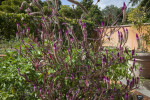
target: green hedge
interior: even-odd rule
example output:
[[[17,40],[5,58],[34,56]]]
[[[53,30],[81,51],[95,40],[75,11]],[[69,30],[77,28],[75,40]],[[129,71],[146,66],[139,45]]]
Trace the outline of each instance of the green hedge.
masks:
[[[16,25],[18,22],[21,26],[25,26],[23,25],[25,24],[30,27],[32,32],[36,29],[35,28],[36,25],[32,19],[34,18],[30,16],[29,16],[26,14],[22,14],[8,13],[0,12],[0,36],[4,36],[6,39],[10,39],[11,36],[14,36],[15,37],[17,31],[17,27]],[[67,22],[71,24],[72,25],[73,25],[75,33],[76,33],[79,38],[81,34],[82,35],[80,26],[76,19],[70,19],[66,18],[64,19],[60,17],[59,16],[60,23],[65,22]],[[84,24],[85,22],[87,26],[87,28],[88,33],[91,33],[87,35],[91,37],[92,35],[93,37],[93,33],[94,23],[92,22],[87,20],[83,20]],[[64,27],[62,26],[61,26],[62,28]]]
[[[25,24],[31,28],[33,31],[33,26],[34,26],[33,22],[31,20],[32,17],[30,17],[26,14],[22,14],[8,13],[0,12],[0,36],[4,36],[6,39],[10,39],[11,36],[15,36],[17,31],[17,28],[16,24],[18,23],[22,26]]]

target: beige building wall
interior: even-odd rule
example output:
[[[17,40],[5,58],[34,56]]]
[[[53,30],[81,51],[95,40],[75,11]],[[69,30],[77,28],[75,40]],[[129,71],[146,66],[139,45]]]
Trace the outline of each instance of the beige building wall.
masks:
[[[137,49],[136,32],[138,35],[138,30],[130,25],[125,25],[127,26],[121,26],[124,27],[126,30],[127,28],[129,32],[128,35],[128,40],[125,46],[129,47],[130,50],[135,49],[133,48]],[[105,41],[104,46],[117,46],[118,40],[118,31],[115,31],[113,35],[111,36],[110,41],[107,39]],[[150,24],[147,24],[143,26],[143,28],[142,33],[146,33],[146,31],[147,33],[146,28],[150,28]],[[118,30],[123,33],[123,29],[121,28]],[[110,32],[110,29],[113,29],[113,27],[111,28],[109,28],[107,32]],[[148,47],[147,45],[149,52],[150,50],[150,45]]]

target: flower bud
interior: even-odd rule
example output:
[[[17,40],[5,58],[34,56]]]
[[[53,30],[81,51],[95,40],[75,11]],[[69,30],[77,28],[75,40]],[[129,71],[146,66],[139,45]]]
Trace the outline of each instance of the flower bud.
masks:
[[[36,91],[36,85],[34,83],[34,91]]]

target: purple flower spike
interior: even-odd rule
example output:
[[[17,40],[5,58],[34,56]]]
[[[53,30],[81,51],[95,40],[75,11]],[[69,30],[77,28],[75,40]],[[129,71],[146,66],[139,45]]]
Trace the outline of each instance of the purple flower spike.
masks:
[[[102,64],[106,63],[105,62],[105,57],[103,56],[102,60]]]
[[[133,60],[133,64],[135,64],[135,57]]]
[[[106,55],[108,55],[108,52],[106,48],[105,51]]]
[[[128,100],[128,93],[125,93],[125,100]]]
[[[101,33],[101,28],[100,29],[99,27],[98,32]]]
[[[103,23],[102,21],[101,24],[102,28],[104,24]]]
[[[34,91],[36,91],[36,85],[34,83]]]
[[[86,24],[84,23],[85,24],[81,27],[84,29],[86,28]]]
[[[59,34],[61,34],[61,29],[59,29]]]
[[[139,40],[139,37],[137,33],[136,35],[136,39]]]
[[[42,88],[40,88],[40,95],[42,92]]]
[[[19,39],[19,35],[17,31],[16,33],[16,35],[17,41]]]
[[[123,39],[123,35],[121,31],[120,35],[121,41]]]
[[[56,44],[54,42],[54,46],[53,49],[56,50]]]
[[[108,84],[109,82],[109,78],[107,76],[106,81]]]
[[[128,33],[128,29],[126,29],[126,33]]]
[[[106,77],[104,76],[103,80],[106,81]]]
[[[68,35],[68,30],[65,30],[66,35]]]
[[[124,26],[123,28],[124,33],[125,31]]]
[[[138,85],[139,81],[139,77],[137,77],[137,82],[136,82]]]
[[[135,49],[133,49],[132,52],[132,57],[135,53]]]
[[[29,26],[27,29],[27,32],[31,31],[30,30]]]
[[[111,95],[110,100],[113,100],[113,96],[112,97]]]
[[[119,58],[120,55],[118,51],[117,55]]]
[[[141,73],[142,71],[142,67],[141,66],[139,70],[140,70]]]
[[[127,80],[127,85],[129,85],[129,82],[131,81]]]
[[[120,37],[120,32],[118,30],[118,37]]]
[[[133,72],[133,67],[131,67],[131,72]]]
[[[73,74],[71,74],[71,80],[75,79],[74,78]]]
[[[47,94],[49,94],[49,90],[47,88]]]
[[[122,10],[126,10],[127,7],[124,1],[123,5]]]

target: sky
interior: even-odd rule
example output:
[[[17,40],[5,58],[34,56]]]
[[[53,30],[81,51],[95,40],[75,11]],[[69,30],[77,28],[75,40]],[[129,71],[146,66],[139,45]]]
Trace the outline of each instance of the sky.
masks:
[[[128,4],[130,0],[100,0],[100,3],[99,1],[98,6],[102,9],[103,9],[107,6],[112,5],[114,5],[118,7],[122,7],[123,6],[123,2],[127,3],[125,4],[129,6],[127,7],[131,7],[131,5],[128,5]],[[66,0],[61,0],[61,1],[63,5],[67,5],[72,6],[72,3],[71,3]],[[92,0],[94,1],[94,5],[97,1],[97,0]],[[77,0],[75,1],[79,1],[79,2],[83,0]],[[44,1],[46,0],[41,0]]]

